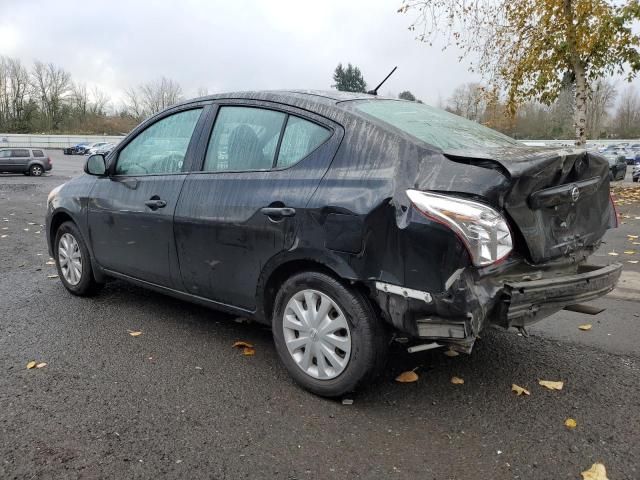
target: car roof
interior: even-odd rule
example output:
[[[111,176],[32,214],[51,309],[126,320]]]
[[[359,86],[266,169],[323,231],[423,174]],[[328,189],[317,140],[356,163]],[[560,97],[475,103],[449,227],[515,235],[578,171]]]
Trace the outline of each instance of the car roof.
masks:
[[[224,93],[197,98],[184,102],[180,105],[209,100],[230,99],[262,100],[286,104],[294,106],[314,104],[318,106],[336,105],[339,103],[360,100],[384,99],[381,97],[364,93],[350,92],[345,92],[334,90],[268,90],[266,91],[244,91]]]

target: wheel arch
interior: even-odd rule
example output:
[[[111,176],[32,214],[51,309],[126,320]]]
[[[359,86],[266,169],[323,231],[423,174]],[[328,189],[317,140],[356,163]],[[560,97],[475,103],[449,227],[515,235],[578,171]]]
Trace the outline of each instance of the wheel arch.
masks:
[[[328,256],[312,251],[298,252],[294,255],[279,256],[271,260],[266,264],[258,281],[256,296],[256,320],[266,324],[270,325],[276,294],[284,281],[297,273],[305,271],[315,271],[324,273],[344,283],[353,283],[364,292],[366,289],[354,271],[346,262],[336,255]]]

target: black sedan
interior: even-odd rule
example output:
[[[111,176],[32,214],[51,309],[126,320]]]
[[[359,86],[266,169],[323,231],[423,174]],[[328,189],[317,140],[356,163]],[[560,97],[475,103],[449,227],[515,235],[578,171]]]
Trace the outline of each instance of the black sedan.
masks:
[[[610,178],[611,181],[620,180],[624,180],[626,175],[627,167],[627,162],[624,155],[622,155],[615,153],[602,153],[603,157],[606,158],[609,164]]]
[[[587,261],[616,220],[609,192],[609,166],[605,159],[582,150],[529,148],[493,130],[424,104],[337,92],[281,91],[210,96],[174,106],[139,125],[108,156],[90,155],[83,175],[51,191],[46,216],[49,247],[64,287],[74,295],[92,295],[110,278],[121,279],[189,301],[252,318],[271,327],[277,351],[292,377],[308,390],[324,396],[340,396],[371,380],[383,365],[391,335],[408,338],[414,350],[444,346],[469,354],[480,332],[490,324],[521,329],[569,305],[600,297],[615,287],[622,265],[594,266]]]

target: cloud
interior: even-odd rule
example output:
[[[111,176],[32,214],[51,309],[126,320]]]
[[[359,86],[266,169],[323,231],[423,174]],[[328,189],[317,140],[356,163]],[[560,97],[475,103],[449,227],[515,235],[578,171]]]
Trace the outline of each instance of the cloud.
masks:
[[[369,85],[374,86],[397,64],[398,70],[381,91],[398,93],[406,88],[427,101],[436,102],[439,96],[446,97],[457,84],[476,79],[457,60],[458,54],[453,51],[441,52],[441,45],[431,48],[414,40],[415,33],[407,31],[413,17],[396,13],[401,1],[369,0],[310,2],[299,0],[261,1],[239,0],[231,2],[197,0],[144,2],[113,0],[108,2],[71,0],[0,0],[0,53],[18,57],[29,63],[36,59],[57,64],[70,71],[75,80],[99,86],[117,97],[125,88],[165,76],[179,81],[188,96],[203,87],[212,92],[256,89],[303,88],[328,89],[332,82],[332,72],[338,62],[352,62],[361,68]]]

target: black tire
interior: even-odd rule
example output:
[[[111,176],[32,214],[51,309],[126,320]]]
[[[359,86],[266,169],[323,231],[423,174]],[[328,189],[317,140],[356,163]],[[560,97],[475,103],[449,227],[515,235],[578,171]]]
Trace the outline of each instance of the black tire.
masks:
[[[32,176],[42,176],[44,172],[44,168],[40,165],[36,164],[29,166],[29,175]]]
[[[82,236],[76,225],[72,221],[68,221],[61,224],[56,233],[54,244],[54,256],[59,277],[64,287],[71,293],[78,296],[89,296],[94,295],[102,288],[103,284],[96,281],[93,275],[91,261],[89,252]],[[63,270],[61,266],[59,249],[61,239],[65,234],[69,234],[74,238],[78,245],[81,256],[82,269],[79,282],[75,284],[70,283],[65,277]]]
[[[634,177],[633,180],[633,182],[637,182],[639,181],[639,177]]]
[[[323,273],[309,271],[294,275],[284,282],[277,294],[275,301],[272,328],[275,345],[280,358],[290,374],[299,385],[311,392],[324,397],[340,397],[372,381],[380,372],[385,363],[388,349],[388,338],[386,329],[369,300],[356,289],[348,288],[335,279]],[[347,364],[339,375],[330,379],[316,379],[299,367],[287,348],[283,324],[286,305],[292,297],[303,290],[315,290],[329,297],[342,311],[348,323],[351,342],[351,350]]]

